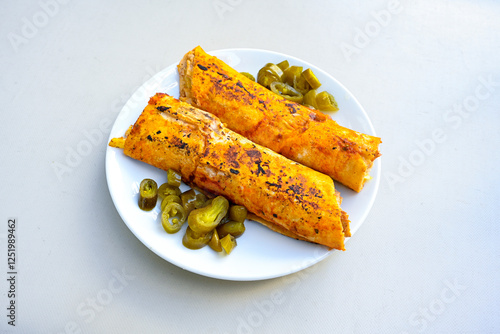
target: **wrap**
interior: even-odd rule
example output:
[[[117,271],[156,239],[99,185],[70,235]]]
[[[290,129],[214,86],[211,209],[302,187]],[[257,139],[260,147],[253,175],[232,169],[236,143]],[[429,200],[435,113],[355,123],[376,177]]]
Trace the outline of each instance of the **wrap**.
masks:
[[[153,96],[125,139],[124,154],[164,170],[173,169],[181,173],[183,181],[215,194],[224,196],[234,203],[245,206],[252,213],[271,224],[288,231],[291,235],[332,248],[344,250],[344,237],[350,235],[347,215],[340,208],[341,197],[335,190],[334,183],[330,177],[288,159],[266,148],[261,146],[226,128],[217,117],[167,95],[159,93]]]
[[[320,112],[287,100],[241,74],[217,58],[206,53],[198,46],[184,56],[178,67],[180,82],[180,99],[215,115],[232,130],[255,142],[287,157],[328,175],[337,181],[358,192],[362,190],[365,181],[369,179],[369,172],[375,159],[380,155],[378,147],[381,142],[380,138],[354,131],[339,125],[328,116]]]

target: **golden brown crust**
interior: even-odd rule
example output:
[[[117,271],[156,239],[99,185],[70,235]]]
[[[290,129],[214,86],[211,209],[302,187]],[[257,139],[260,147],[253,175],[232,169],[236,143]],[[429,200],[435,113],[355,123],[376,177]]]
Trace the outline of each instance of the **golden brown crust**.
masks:
[[[333,182],[330,177],[292,161],[264,147],[258,145],[228,129],[214,116],[164,94],[156,94],[150,101],[126,138],[124,153],[133,158],[165,170],[172,168],[180,172],[184,180],[212,193],[221,195],[238,204],[245,206],[250,212],[312,242],[322,244],[331,248],[344,249],[344,228],[341,218],[346,216],[340,208]]]
[[[358,192],[362,189],[374,161],[380,154],[378,147],[381,142],[380,138],[360,133],[341,126],[324,114],[293,102],[288,101],[245,77],[218,59],[205,53],[199,46],[185,55],[178,67],[180,79],[180,99],[217,116],[232,130],[291,159],[324,173],[352,189]]]

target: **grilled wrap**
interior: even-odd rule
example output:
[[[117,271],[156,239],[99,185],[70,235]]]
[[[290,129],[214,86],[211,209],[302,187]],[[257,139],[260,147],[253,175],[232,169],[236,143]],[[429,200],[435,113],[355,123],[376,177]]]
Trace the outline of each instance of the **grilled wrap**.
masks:
[[[378,147],[381,142],[380,138],[360,133],[341,126],[323,113],[289,101],[265,88],[241,74],[217,58],[206,53],[198,46],[184,56],[178,67],[180,82],[180,99],[215,115],[232,130],[265,147],[330,176],[335,180],[358,192],[362,189],[375,159],[380,155]]]
[[[212,193],[224,196],[235,203],[242,205],[259,217],[303,239],[337,249],[344,250],[344,236],[349,235],[347,214],[340,209],[340,196],[336,193],[332,179],[325,175],[288,159],[266,148],[261,146],[226,128],[217,117],[167,95],[159,93],[153,96],[125,139],[124,151],[126,155],[164,170],[173,169],[179,172],[186,183],[193,184]]]

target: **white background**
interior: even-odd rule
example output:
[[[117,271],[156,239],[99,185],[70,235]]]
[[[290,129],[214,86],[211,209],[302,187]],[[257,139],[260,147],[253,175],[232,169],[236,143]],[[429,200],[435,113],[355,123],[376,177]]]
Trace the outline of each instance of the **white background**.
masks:
[[[498,226],[500,118],[500,3],[493,1],[271,1],[229,0],[185,1],[4,1],[0,15],[0,171],[1,266],[0,330],[18,333],[483,333],[500,333],[500,230]],[[118,113],[133,92],[155,73],[175,62],[198,44],[207,50],[242,47],[266,49],[296,56],[323,69],[344,84],[363,105],[382,141],[382,176],[379,193],[367,220],[348,244],[346,252],[339,252],[307,270],[282,278],[253,282],[235,282],[210,279],[179,269],[150,252],[128,229],[115,210],[107,188],[104,165],[107,136]],[[18,244],[17,317],[15,329],[7,325],[6,236],[8,217],[18,218]],[[68,153],[83,147],[89,133],[95,134],[86,156],[68,166]]]

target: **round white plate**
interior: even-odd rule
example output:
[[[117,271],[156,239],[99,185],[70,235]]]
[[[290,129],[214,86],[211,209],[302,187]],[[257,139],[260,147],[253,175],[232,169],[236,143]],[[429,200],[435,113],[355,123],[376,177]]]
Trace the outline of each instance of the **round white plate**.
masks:
[[[106,154],[106,174],[110,194],[118,212],[128,227],[141,242],[158,255],[171,263],[189,271],[214,278],[245,281],[267,279],[283,276],[306,268],[324,259],[333,253],[342,257],[342,251],[329,251],[326,247],[285,237],[253,221],[246,221],[246,233],[237,240],[237,246],[229,256],[218,253],[207,247],[197,250],[189,250],[182,245],[182,237],[186,227],[174,235],[167,234],[162,228],[159,215],[159,204],[152,212],[144,212],[138,208],[138,184],[145,178],[152,178],[160,185],[166,181],[166,172],[125,156],[121,149],[113,148],[108,146]],[[251,49],[228,49],[209,52],[237,70],[257,74],[258,70],[268,62],[277,63],[288,58],[290,64],[312,69],[322,84],[319,90],[326,90],[334,95],[340,107],[339,111],[331,115],[339,124],[364,133],[375,135],[373,127],[366,113],[350,92],[341,84],[332,77],[320,69],[295,57],[274,52]],[[179,81],[176,63],[164,69],[141,86],[131,97],[118,116],[112,129],[109,139],[123,136],[130,125],[134,124],[148,102],[149,98],[159,91],[178,98],[179,94]],[[339,184],[335,184],[343,198],[342,209],[348,213],[351,221],[351,230],[353,235],[364,221],[375,199],[380,180],[381,168],[380,159],[377,159],[371,173],[373,179],[367,183],[361,193],[356,193]],[[187,186],[182,185],[182,190],[188,190]]]

